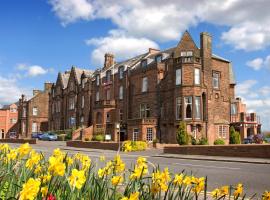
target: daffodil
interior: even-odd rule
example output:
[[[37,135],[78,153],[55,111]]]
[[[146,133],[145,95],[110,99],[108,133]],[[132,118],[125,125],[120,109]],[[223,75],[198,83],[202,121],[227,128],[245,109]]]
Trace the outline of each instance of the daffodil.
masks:
[[[85,171],[84,170],[80,170],[80,171],[76,169],[72,169],[72,171],[71,175],[68,179],[70,184],[72,188],[76,187],[77,189],[81,189],[86,180],[85,173]]]
[[[23,183],[23,187],[20,193],[20,195],[19,200],[32,200],[36,199],[37,195],[39,191],[40,185],[41,183],[39,179],[35,179],[31,178],[24,184]]]
[[[56,158],[52,156],[49,159],[49,166],[48,168],[49,172],[50,172],[55,175],[63,176],[65,172],[65,169],[66,167],[64,163],[60,161]]]
[[[46,196],[48,192],[48,187],[46,186],[44,187],[42,187],[40,191],[41,191],[43,199],[45,196],[46,198]]]
[[[236,187],[234,193],[233,192],[234,197],[238,197],[242,195],[243,191],[243,186],[240,182]]]
[[[176,174],[174,179],[173,182],[175,185],[181,185],[183,183],[184,175],[182,174]]]
[[[103,162],[105,161],[105,156],[103,155],[101,155],[99,159],[102,163]]]
[[[269,191],[265,191],[262,196],[262,200],[270,200],[270,192]]]
[[[28,144],[30,143],[26,143],[22,145],[18,148],[18,150],[20,157],[23,157],[29,154],[32,149],[30,145]]]
[[[211,193],[212,198],[218,199],[216,198],[218,198],[220,194],[220,190],[218,188],[214,189]]]
[[[121,182],[122,184],[123,178],[122,176],[113,176],[111,180],[112,185],[115,186],[119,185]]]

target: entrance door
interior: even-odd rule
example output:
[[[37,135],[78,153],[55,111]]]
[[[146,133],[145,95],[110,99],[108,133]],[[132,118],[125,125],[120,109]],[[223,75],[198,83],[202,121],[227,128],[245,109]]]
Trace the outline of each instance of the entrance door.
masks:
[[[5,135],[4,130],[3,128],[1,131],[1,139],[4,139]]]
[[[120,141],[125,141],[127,139],[126,136],[126,131],[124,130],[120,130]]]

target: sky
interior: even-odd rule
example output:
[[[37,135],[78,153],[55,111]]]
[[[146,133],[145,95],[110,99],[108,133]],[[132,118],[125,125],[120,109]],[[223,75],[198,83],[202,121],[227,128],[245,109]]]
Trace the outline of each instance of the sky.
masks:
[[[242,98],[250,112],[255,111],[260,115],[264,130],[270,130],[270,21],[270,0],[187,0],[85,0],[2,0],[0,6],[0,106],[17,101],[22,93],[30,97],[33,89],[42,89],[44,82],[55,82],[58,72],[68,70],[73,65],[87,69],[95,69],[103,65],[104,55],[107,52],[113,53],[118,61],[124,60],[133,56],[147,52],[149,48],[166,49],[177,45],[184,31],[187,29],[199,47],[199,32],[207,31],[213,36],[213,53],[232,61],[237,82],[236,95]]]

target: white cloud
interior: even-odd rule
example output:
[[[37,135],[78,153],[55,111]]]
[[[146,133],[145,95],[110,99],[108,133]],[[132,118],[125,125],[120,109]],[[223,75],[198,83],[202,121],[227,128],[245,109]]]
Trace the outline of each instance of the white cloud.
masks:
[[[247,80],[243,82],[236,85],[236,89],[237,95],[244,95],[249,94],[250,96],[251,92],[251,88],[258,83],[257,82],[256,80]]]
[[[93,8],[92,10],[92,5],[86,0],[49,0],[49,3],[52,5],[53,9],[53,10],[61,20],[62,21],[62,25],[66,25],[66,24],[74,22],[80,19],[88,20],[91,19]]]
[[[247,61],[246,65],[254,69],[255,70],[259,70],[263,68],[269,69],[270,71],[270,55],[269,55],[265,58],[256,58],[252,60],[248,61]]]
[[[232,45],[237,49],[243,49],[248,51],[261,49],[270,45],[270,14],[269,10],[270,5],[270,1],[238,0],[226,0],[222,1],[210,0],[193,0],[189,1],[181,0],[168,0],[165,2],[162,0],[129,0],[125,1],[119,0],[49,0],[53,10],[60,19],[63,24],[73,23],[79,20],[108,19],[112,21],[120,30],[124,30],[129,36],[138,37],[145,37],[152,40],[163,41],[178,40],[181,34],[184,30],[196,25],[201,22],[206,22],[225,26],[229,29],[222,34],[222,39],[228,44]]]
[[[86,44],[95,46],[96,48],[92,53],[91,55],[93,63],[100,65],[104,64],[104,54],[108,52],[113,53],[118,60],[123,60],[127,58],[141,54],[148,51],[148,48],[158,48],[158,45],[154,42],[145,38],[141,38],[129,37],[124,34],[126,33],[115,31],[111,31],[108,37],[94,38],[86,41]]]
[[[30,66],[26,64],[22,63],[18,63],[20,64],[17,64],[16,69],[20,71],[26,71],[26,74],[25,72],[24,77],[34,77],[47,74],[48,72],[53,73],[54,71],[54,69],[52,68],[47,69],[47,68],[37,65],[30,65]],[[17,73],[17,75],[16,73],[17,78],[21,78],[23,77],[22,75]]]
[[[17,79],[13,78],[8,78],[0,76],[0,104],[3,105],[13,103],[18,101],[21,95],[22,94],[26,94],[27,96],[31,96],[31,90],[26,88],[21,88],[23,87],[18,86]]]
[[[260,70],[262,68],[263,64],[263,62],[264,62],[262,58],[258,58],[254,59],[250,61],[249,61],[245,64],[255,70]]]

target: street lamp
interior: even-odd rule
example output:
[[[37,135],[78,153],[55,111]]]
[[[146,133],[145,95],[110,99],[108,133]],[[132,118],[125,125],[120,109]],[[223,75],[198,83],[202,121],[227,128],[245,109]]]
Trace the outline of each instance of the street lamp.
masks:
[[[118,137],[118,146],[119,144],[118,152],[120,152],[120,123],[116,122],[118,123],[115,123],[115,125]]]

